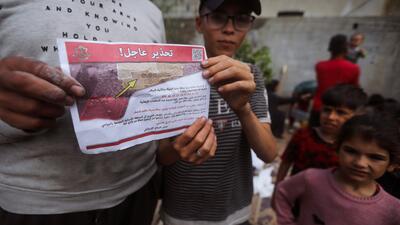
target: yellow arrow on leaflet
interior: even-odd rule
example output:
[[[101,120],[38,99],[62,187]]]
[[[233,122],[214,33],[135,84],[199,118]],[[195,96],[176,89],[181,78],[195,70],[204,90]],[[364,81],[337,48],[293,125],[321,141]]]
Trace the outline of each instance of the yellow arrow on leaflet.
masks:
[[[127,91],[130,89],[133,89],[135,87],[137,80],[138,79],[133,80],[129,81],[127,86],[114,97],[117,98],[121,96]]]

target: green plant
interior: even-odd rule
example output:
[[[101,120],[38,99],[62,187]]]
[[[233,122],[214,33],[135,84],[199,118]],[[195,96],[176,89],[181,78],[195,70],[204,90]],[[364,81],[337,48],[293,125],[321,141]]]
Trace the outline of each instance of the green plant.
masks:
[[[236,58],[241,61],[253,64],[259,67],[263,74],[266,83],[272,80],[272,74],[271,61],[269,48],[265,46],[255,50],[247,39],[242,44],[240,48],[238,50],[235,55],[235,59]]]

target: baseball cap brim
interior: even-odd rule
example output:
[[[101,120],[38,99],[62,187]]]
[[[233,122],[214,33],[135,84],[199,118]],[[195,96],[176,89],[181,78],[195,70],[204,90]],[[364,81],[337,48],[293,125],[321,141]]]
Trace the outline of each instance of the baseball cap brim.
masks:
[[[209,9],[213,11],[214,10],[218,8],[225,0],[201,0],[201,3],[207,7]],[[246,4],[249,3],[253,12],[257,15],[260,15],[261,13],[261,4],[259,0],[247,0],[246,3]]]

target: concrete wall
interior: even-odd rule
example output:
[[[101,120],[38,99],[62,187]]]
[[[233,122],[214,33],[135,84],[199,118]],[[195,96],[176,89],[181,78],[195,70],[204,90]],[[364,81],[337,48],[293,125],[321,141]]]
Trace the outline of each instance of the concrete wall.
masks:
[[[262,5],[263,11],[262,16],[267,17],[275,17],[279,11],[295,10],[303,11],[305,17],[326,17],[349,16],[379,16],[383,15],[385,7],[385,0],[321,0],[275,0],[262,0]]]
[[[392,11],[393,5],[398,5],[399,0],[261,0],[262,6],[262,13],[261,17],[276,17],[279,11],[303,11],[305,17],[330,17],[349,16],[353,17],[376,16],[383,16],[389,14],[393,14]],[[199,0],[151,0],[154,2],[162,9],[166,17],[173,18],[191,18],[197,13],[199,2]]]
[[[366,37],[364,47],[367,51],[367,57],[364,59],[360,59],[359,64],[362,70],[361,85],[370,93],[378,92],[390,97],[394,97],[400,100],[400,18],[339,18],[276,19],[267,20],[264,26],[254,31],[251,36],[255,40],[258,45],[266,45],[270,47],[275,74],[277,73],[282,65],[288,65],[288,78],[284,87],[285,94],[292,90],[292,87],[302,80],[312,79],[315,77],[314,66],[317,61],[323,60],[329,58],[329,54],[327,50],[328,43],[331,36],[338,33],[351,34],[353,31],[354,24],[358,24],[358,31],[365,33]]]
[[[249,33],[249,38],[255,46],[269,46],[271,51],[271,55],[273,66],[274,76],[277,77],[283,65],[288,65],[288,76],[284,81],[283,90],[283,94],[289,94],[295,85],[304,80],[314,79],[315,75],[314,70],[314,66],[317,61],[329,58],[327,47],[330,37],[335,34],[339,33],[350,34],[354,32],[353,27],[357,24],[357,30],[366,34],[366,39],[364,45],[368,53],[366,58],[359,61],[360,66],[362,70],[361,85],[365,88],[368,93],[380,93],[388,97],[392,97],[400,100],[400,17],[367,17],[361,18],[355,17],[353,18],[347,17],[329,18],[281,18],[259,19],[255,25],[255,29]],[[168,37],[168,41],[172,43],[181,43],[202,44],[201,36],[195,32],[194,28],[193,19],[167,19],[166,22]]]

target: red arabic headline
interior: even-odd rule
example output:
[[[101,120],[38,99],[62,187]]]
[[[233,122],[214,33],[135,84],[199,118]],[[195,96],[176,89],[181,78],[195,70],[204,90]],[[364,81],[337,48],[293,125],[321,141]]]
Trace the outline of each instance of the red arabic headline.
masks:
[[[65,42],[66,49],[69,63],[96,62],[197,62],[205,60],[205,49],[201,46],[172,45],[164,44],[166,45],[154,44],[124,44],[102,43],[74,42]]]

